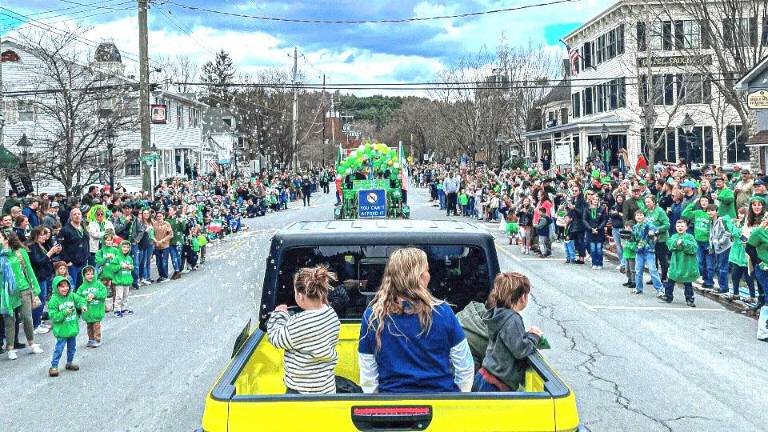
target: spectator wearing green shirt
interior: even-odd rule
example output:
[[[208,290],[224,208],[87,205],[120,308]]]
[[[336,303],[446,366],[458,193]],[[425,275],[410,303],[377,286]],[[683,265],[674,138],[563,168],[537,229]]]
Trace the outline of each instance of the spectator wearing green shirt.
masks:
[[[458,203],[460,207],[462,210],[462,215],[465,216],[469,216],[470,214],[469,202],[469,198],[464,188],[462,188],[459,194],[458,199]]]
[[[666,281],[669,268],[669,250],[667,246],[667,241],[669,237],[670,221],[665,211],[657,206],[656,197],[652,195],[645,195],[644,204],[646,208],[645,215],[645,220],[654,224],[658,231],[657,241],[655,245],[655,254],[662,281]]]
[[[710,245],[709,240],[712,222],[709,212],[713,208],[716,215],[717,206],[710,204],[708,196],[701,196],[698,201],[690,204],[682,213],[682,217],[693,222],[694,228],[694,236],[698,245],[697,259],[698,259],[700,273],[703,277],[704,281],[703,287],[709,289],[713,288],[714,284],[715,255]]]
[[[714,202],[718,207],[718,216],[721,217],[727,216],[731,218],[736,218],[736,210],[734,204],[735,199],[734,192],[726,186],[725,178],[719,176],[715,181],[716,190],[713,194]]]

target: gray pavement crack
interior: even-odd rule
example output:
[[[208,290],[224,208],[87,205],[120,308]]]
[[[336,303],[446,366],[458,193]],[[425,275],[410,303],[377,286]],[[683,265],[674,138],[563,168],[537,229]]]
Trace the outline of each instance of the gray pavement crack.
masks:
[[[555,308],[551,305],[544,304],[538,301],[534,295],[528,296],[537,307],[536,312],[541,318],[555,323],[559,329],[560,333],[569,341],[571,351],[576,352],[586,357],[586,359],[577,365],[575,369],[587,374],[591,378],[590,385],[598,390],[612,394],[614,397],[614,402],[623,409],[632,412],[645,418],[661,426],[666,430],[671,432],[672,428],[667,424],[667,420],[660,419],[631,406],[632,401],[629,397],[625,395],[618,382],[606,377],[599,375],[594,369],[595,365],[600,358],[613,358],[624,359],[623,357],[604,354],[600,349],[597,344],[585,337],[583,333],[580,333],[580,337],[586,342],[592,345],[593,349],[589,351],[580,348],[575,335],[571,333],[564,323],[570,320],[561,320],[555,316]],[[597,381],[610,385],[611,389],[607,390],[592,384]]]

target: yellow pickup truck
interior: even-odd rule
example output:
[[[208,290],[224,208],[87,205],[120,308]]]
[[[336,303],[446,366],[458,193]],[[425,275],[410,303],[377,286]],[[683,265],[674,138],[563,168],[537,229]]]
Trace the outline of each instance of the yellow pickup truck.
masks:
[[[283,352],[269,344],[264,328],[270,313],[278,303],[294,305],[292,276],[301,267],[326,264],[339,275],[338,288],[344,295],[332,297],[331,302],[342,322],[338,352],[337,376],[355,382],[359,379],[357,348],[361,316],[379,284],[387,258],[394,250],[407,246],[416,246],[427,252],[431,276],[430,289],[436,297],[446,299],[458,311],[471,301],[484,301],[500,268],[493,239],[486,231],[472,224],[454,221],[383,220],[356,220],[352,221],[302,222],[291,225],[273,237],[264,280],[258,328],[246,327],[237,339],[232,358],[207,396],[201,431],[209,432],[270,431],[532,431],[581,431],[574,394],[538,352],[530,357],[524,387],[515,392],[387,394],[340,393],[329,395],[305,395],[287,394],[283,381]]]

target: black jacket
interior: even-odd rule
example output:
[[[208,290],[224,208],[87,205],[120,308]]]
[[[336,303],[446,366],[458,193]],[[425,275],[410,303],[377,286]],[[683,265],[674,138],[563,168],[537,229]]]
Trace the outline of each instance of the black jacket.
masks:
[[[588,207],[582,193],[580,194],[574,199],[572,199],[571,204],[575,207],[568,212],[572,220],[571,228],[571,232],[575,233],[584,231],[588,228],[584,225],[583,216],[584,210]]]
[[[584,211],[582,215],[587,234],[585,239],[589,242],[605,242],[605,230],[608,220],[608,216],[603,206],[600,206],[594,209],[588,207]],[[594,229],[598,230],[596,234],[591,231]]]
[[[61,259],[66,262],[70,262],[77,266],[82,266],[86,264],[90,256],[89,237],[86,229],[82,226],[82,231],[78,231],[70,222],[63,226],[60,233],[60,237],[62,248]]]
[[[29,256],[36,278],[41,282],[53,276],[54,272],[53,262],[49,256],[48,258],[47,251],[36,243],[30,246]]]

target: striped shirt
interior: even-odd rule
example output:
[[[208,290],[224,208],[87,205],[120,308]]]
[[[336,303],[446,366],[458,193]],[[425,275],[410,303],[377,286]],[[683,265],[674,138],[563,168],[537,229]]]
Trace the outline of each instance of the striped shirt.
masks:
[[[340,322],[334,310],[326,305],[318,310],[310,310],[291,315],[286,312],[273,311],[267,323],[268,339],[276,347],[285,350],[284,361],[285,377],[284,381],[287,388],[295,390],[302,394],[311,393],[336,393],[334,370],[338,360],[336,348],[339,338]]]

